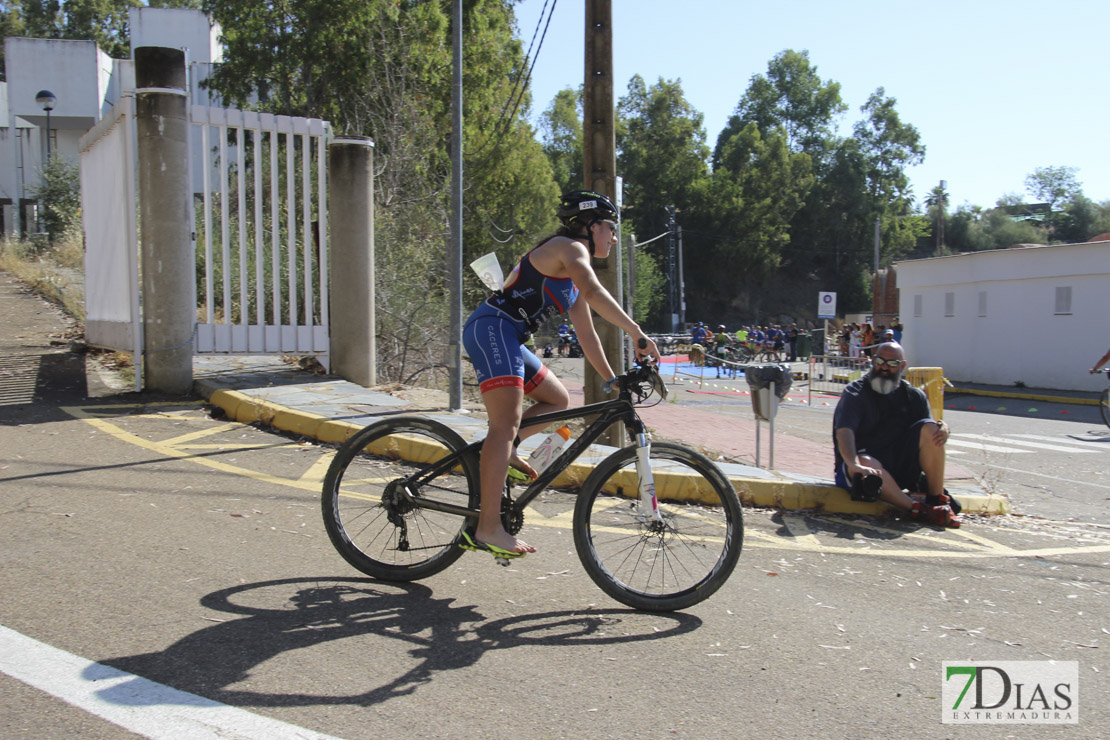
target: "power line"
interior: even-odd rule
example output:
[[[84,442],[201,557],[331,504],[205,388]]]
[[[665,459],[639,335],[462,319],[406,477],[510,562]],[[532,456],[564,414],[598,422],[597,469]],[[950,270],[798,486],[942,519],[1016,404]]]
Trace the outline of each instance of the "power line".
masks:
[[[545,23],[542,15],[548,6],[546,0],[525,58],[526,73],[518,78],[514,85],[494,127],[497,137],[488,139],[473,156],[481,156],[492,143],[492,148],[482,161],[475,165],[478,169],[485,165],[511,127],[524,94],[527,90],[531,75],[543,45],[550,22],[557,4],[557,0],[553,0]],[[545,25],[530,66],[528,62],[532,46],[541,23]],[[512,102],[512,112],[506,121],[505,113],[509,106]],[[505,121],[504,128],[501,121]],[[513,102],[514,95],[517,99]]]

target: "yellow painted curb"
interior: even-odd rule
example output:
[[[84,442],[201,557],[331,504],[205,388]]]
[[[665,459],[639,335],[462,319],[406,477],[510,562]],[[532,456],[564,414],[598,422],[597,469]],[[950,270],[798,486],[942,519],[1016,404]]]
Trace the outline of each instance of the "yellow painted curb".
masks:
[[[954,387],[948,390],[948,394],[961,394],[1012,399],[1055,403],[1098,406],[1098,399],[1078,398],[1059,396],[1053,396],[1033,394],[1026,394],[1004,391],[994,391]]]
[[[893,509],[883,502],[854,502],[847,491],[832,484],[810,484],[788,481],[731,477],[730,481],[744,502],[756,506],[789,509],[816,509],[836,513],[866,515],[880,515]],[[1009,499],[996,494],[976,494],[959,491],[953,494],[958,496],[965,514],[1000,515],[1012,513]]]
[[[831,484],[811,484],[781,479],[729,477],[729,481],[743,502],[750,505],[795,510],[813,509],[845,514],[878,515],[888,511],[887,504],[852,501],[847,491]],[[213,393],[208,402],[223,409],[229,418],[244,423],[261,422],[282,430],[313,438],[323,443],[341,443],[363,427],[350,422],[331,420],[305,412],[295,411],[233,391],[220,390]],[[705,479],[693,473],[659,470],[654,475],[657,496],[661,499],[713,504],[716,500]],[[1009,514],[1010,502],[1002,496],[961,493],[959,497],[965,513],[984,514]],[[406,460],[427,463],[440,459],[446,450],[442,446],[417,438],[410,438],[394,451]],[[582,486],[595,467],[592,463],[574,462],[551,483],[554,488],[573,488]],[[608,482],[610,491],[620,490],[632,499],[639,493],[634,466],[619,471]]]

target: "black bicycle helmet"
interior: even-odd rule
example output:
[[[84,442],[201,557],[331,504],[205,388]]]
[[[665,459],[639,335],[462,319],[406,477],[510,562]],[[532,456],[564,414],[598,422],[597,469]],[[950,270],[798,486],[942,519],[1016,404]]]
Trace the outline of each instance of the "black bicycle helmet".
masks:
[[[595,221],[602,220],[618,221],[619,217],[617,208],[609,198],[599,193],[591,191],[572,191],[562,196],[558,213],[558,217],[564,225],[569,225],[573,221],[577,220],[587,227]]]
[[[584,190],[566,193],[562,196],[558,213],[558,217],[568,230],[577,221],[586,232],[585,236],[588,238],[588,246],[591,257],[595,255],[595,247],[592,233],[589,228],[594,222],[606,220],[619,221],[619,216],[617,208],[609,198],[597,192]]]

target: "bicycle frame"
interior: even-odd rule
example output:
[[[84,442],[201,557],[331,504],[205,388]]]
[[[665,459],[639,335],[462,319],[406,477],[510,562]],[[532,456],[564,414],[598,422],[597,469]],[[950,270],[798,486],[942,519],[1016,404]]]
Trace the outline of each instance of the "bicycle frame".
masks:
[[[623,390],[620,398],[571,409],[534,416],[523,420],[529,426],[547,426],[553,423],[598,414],[598,418],[529,485],[513,503],[515,508],[523,509],[535,498],[615,422],[622,421],[637,444],[637,464],[640,486],[641,516],[662,521],[649,462],[650,442],[644,425],[636,413],[629,394]],[[477,454],[485,441],[481,440],[473,443],[440,461],[432,467],[418,473],[416,478],[404,482],[405,497],[415,506],[474,519],[478,518],[479,510],[426,499],[412,493],[408,484],[421,483],[422,479],[435,477],[456,464],[461,457],[467,454]]]

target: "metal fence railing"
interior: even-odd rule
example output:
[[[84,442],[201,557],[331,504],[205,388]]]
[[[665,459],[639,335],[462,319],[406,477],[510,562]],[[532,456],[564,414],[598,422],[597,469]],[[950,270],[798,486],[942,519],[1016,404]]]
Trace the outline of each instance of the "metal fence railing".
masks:
[[[823,355],[818,355],[810,357],[809,372],[809,406],[813,405],[812,397],[814,393],[825,393],[839,396],[847,385],[865,375],[870,366],[870,358],[857,358]],[[943,389],[947,381],[943,376],[942,367],[912,367],[907,369],[904,377],[910,384],[923,390],[928,398],[933,416],[938,421],[943,418]]]
[[[813,393],[827,393],[835,395],[839,395],[848,384],[861,377],[867,372],[870,361],[866,358],[856,358],[826,355],[812,355],[809,361],[809,390],[811,407]]]

